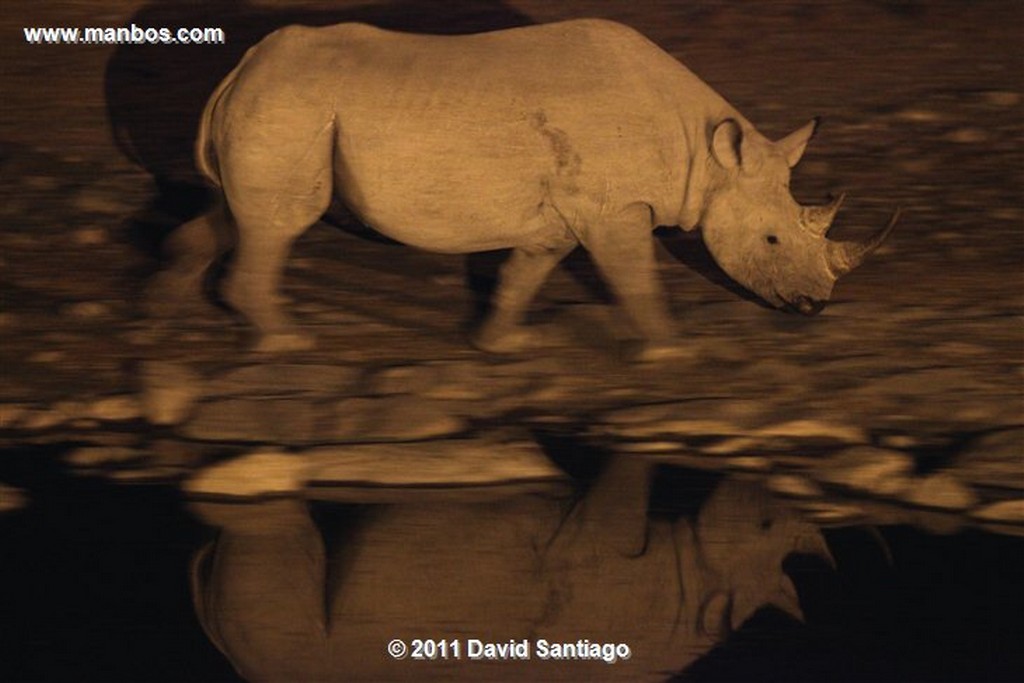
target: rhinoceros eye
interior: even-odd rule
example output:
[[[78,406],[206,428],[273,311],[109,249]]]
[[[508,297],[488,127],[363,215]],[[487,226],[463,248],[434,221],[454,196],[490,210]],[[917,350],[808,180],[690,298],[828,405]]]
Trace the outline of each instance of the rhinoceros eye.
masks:
[[[766,242],[772,245],[778,244],[778,238],[774,235],[770,234],[766,236]]]

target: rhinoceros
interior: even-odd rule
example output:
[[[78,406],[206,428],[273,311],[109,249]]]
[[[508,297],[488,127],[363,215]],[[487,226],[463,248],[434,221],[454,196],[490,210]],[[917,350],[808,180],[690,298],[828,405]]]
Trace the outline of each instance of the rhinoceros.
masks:
[[[719,485],[697,514],[672,520],[647,517],[650,466],[629,456],[617,456],[578,502],[531,493],[473,503],[407,502],[348,510],[327,544],[302,499],[279,499],[251,505],[194,500],[192,510],[220,530],[216,541],[198,552],[193,564],[192,589],[197,614],[208,635],[248,681],[665,680],[700,657],[763,606],[773,605],[801,619],[797,590],[782,568],[784,558],[797,551],[832,562],[822,534],[772,499],[755,483],[729,479]],[[469,640],[519,649],[506,658],[474,657]],[[585,657],[554,658],[552,645],[576,644],[585,639]],[[397,637],[410,648],[405,658],[389,656],[388,643]],[[416,639],[433,639],[433,648],[416,654]]]
[[[256,44],[212,94],[203,114],[196,144],[197,167],[224,196],[219,206],[181,229],[177,242],[207,245],[164,273],[171,290],[194,289],[217,252],[236,242],[236,255],[222,293],[224,300],[257,327],[257,349],[272,351],[308,348],[312,338],[295,328],[283,309],[278,289],[290,246],[339,198],[364,224],[399,242],[437,252],[462,253],[511,248],[511,257],[503,264],[491,312],[474,336],[476,346],[491,352],[514,352],[536,341],[522,322],[531,299],[559,261],[580,244],[587,250],[645,346],[641,357],[655,358],[678,348],[656,272],[653,230],[658,226],[700,227],[709,252],[726,273],[771,305],[813,314],[829,298],[837,278],[861,263],[886,237],[895,220],[863,241],[832,241],[826,236],[842,198],[821,206],[800,206],[789,193],[790,169],[799,161],[817,126],[816,119],[774,143],[686,67],[630,27],[604,20],[578,20],[469,35],[443,36],[396,33],[354,23],[315,28],[289,25]],[[217,239],[195,237],[212,229],[223,236]]]

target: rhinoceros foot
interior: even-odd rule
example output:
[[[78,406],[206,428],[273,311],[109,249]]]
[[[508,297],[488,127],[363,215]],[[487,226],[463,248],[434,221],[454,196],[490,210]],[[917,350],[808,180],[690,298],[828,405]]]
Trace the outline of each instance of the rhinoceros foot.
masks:
[[[627,356],[631,361],[643,363],[656,363],[668,361],[693,360],[699,355],[698,349],[691,345],[685,345],[677,341],[644,342],[637,350],[627,350]]]
[[[294,330],[261,334],[253,348],[253,352],[271,354],[311,350],[316,347],[316,338],[312,335]]]
[[[184,273],[173,270],[165,270],[154,275],[146,285],[142,298],[143,309],[147,315],[156,318],[181,318],[197,315],[211,315],[217,312],[216,306],[208,300],[204,293],[203,273],[190,272]]]
[[[471,343],[478,349],[488,353],[504,355],[516,354],[547,345],[549,341],[548,336],[536,328],[519,326],[496,331],[485,327],[471,338]]]

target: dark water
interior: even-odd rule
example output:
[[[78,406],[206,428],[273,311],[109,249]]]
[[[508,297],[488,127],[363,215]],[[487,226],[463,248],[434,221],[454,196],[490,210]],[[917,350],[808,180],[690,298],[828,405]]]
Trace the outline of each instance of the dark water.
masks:
[[[216,534],[185,511],[179,491],[171,485],[119,484],[71,476],[57,464],[60,447],[5,453],[0,461],[0,479],[31,491],[31,506],[0,517],[4,657],[0,658],[0,681],[239,681],[234,669],[205,636],[196,617],[189,592],[188,567],[191,555]],[[740,630],[685,671],[679,681],[811,680],[822,681],[941,681],[1024,680],[1020,620],[1024,606],[1020,577],[1024,575],[1022,540],[970,531],[940,538],[908,527],[887,527],[877,531],[855,528],[825,532],[839,569],[834,571],[803,556],[793,556],[783,565],[797,586],[807,621],[804,625],[772,607],[760,610]],[[655,486],[662,497],[686,480],[677,473]],[[345,515],[340,506],[319,505],[318,516]]]

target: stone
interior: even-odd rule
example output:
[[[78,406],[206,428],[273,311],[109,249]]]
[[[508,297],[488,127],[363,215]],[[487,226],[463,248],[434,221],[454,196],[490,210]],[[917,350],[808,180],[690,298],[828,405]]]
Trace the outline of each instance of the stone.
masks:
[[[72,240],[76,245],[85,246],[95,246],[105,244],[110,241],[110,237],[108,231],[101,227],[85,227],[75,230],[72,234]]]
[[[4,483],[0,483],[0,513],[9,512],[21,509],[25,507],[29,504],[30,500],[28,493],[24,490]]]
[[[465,421],[444,408],[443,402],[410,395],[397,395],[378,398],[356,398],[343,400],[334,404],[329,427],[318,432],[318,439],[324,441],[394,441],[417,440],[446,436],[463,431],[466,427]]]
[[[984,93],[984,100],[989,104],[998,107],[1013,107],[1020,103],[1022,99],[1021,93],[1013,91],[999,90],[991,90]]]
[[[1024,489],[1024,427],[1014,428],[990,432],[970,442],[964,452],[958,455],[952,463],[951,468],[959,478],[974,484],[999,488],[1008,488],[1020,491]]]
[[[843,503],[824,501],[800,503],[800,510],[809,520],[815,523],[830,526],[850,525],[860,523],[865,516],[865,511],[857,505],[850,503]]]
[[[253,394],[269,396],[296,393],[348,393],[360,379],[363,370],[353,366],[333,364],[260,363],[238,367],[210,380],[207,385],[207,395],[224,395]]]
[[[81,320],[94,320],[109,317],[112,313],[110,307],[105,303],[98,301],[82,301],[64,306],[61,310],[61,314],[73,318]]]
[[[975,144],[985,142],[990,138],[988,134],[983,128],[967,126],[969,127],[959,127],[949,132],[945,137],[948,141],[960,144]]]
[[[745,436],[734,437],[726,438],[716,442],[700,448],[701,452],[712,455],[730,455],[746,451],[747,452],[757,449],[763,445],[763,440]]]
[[[184,364],[166,361],[146,361],[141,367],[142,402],[144,415],[150,423],[158,425],[176,425],[186,421],[203,389],[201,377]]]
[[[135,448],[115,446],[89,446],[74,449],[67,454],[64,459],[67,464],[77,468],[95,468],[113,465],[120,465],[135,461],[141,462],[146,459],[146,453]]]
[[[798,419],[790,421],[766,426],[753,431],[752,434],[759,437],[776,437],[834,441],[853,444],[858,443],[868,443],[869,437],[865,430],[859,427],[829,421],[810,419]]]
[[[214,441],[240,441],[302,444],[316,439],[319,411],[312,401],[291,397],[287,398],[227,398],[199,404],[193,417],[181,429],[182,433],[191,438]]]
[[[204,468],[182,483],[182,488],[186,495],[238,498],[249,498],[269,496],[297,495],[305,485],[310,459],[306,455],[273,450],[260,450],[255,452]]]
[[[616,445],[616,449],[623,452],[642,454],[647,453],[672,453],[688,449],[682,444],[677,442],[665,441],[631,441],[622,443]]]
[[[824,496],[824,492],[818,484],[804,476],[789,474],[777,474],[768,478],[767,486],[770,491],[779,495],[796,498],[819,498]]]
[[[86,186],[72,200],[73,207],[79,212],[121,215],[131,208],[113,189],[103,189],[93,186]]]
[[[27,410],[20,420],[19,428],[31,431],[41,431],[53,428],[63,424],[68,420],[67,416],[63,414],[58,410],[41,407],[35,407]]]
[[[432,398],[462,400],[479,400],[488,398],[497,393],[498,388],[496,378],[486,367],[477,362],[463,361],[438,364],[439,372],[439,377],[437,382],[425,388],[423,395]]]
[[[37,351],[31,354],[27,359],[31,362],[42,364],[50,364],[57,363],[67,358],[67,353],[62,350],[55,350],[43,350]]]
[[[864,446],[855,446],[839,452],[830,457],[811,473],[818,480],[881,496],[895,496],[905,489],[915,466],[915,461],[911,456],[900,451]]]
[[[1020,524],[1024,525],[1024,499],[1019,498],[994,503],[981,507],[971,512],[970,516],[980,521],[997,523]]]
[[[657,404],[634,406],[607,412],[602,417],[604,422],[611,425],[633,425],[654,422],[668,418],[676,413],[679,408],[680,403],[661,403]]]
[[[125,421],[137,419],[142,416],[142,405],[137,396],[127,395],[115,395],[98,398],[87,407],[87,415],[92,418],[103,421]]]
[[[19,427],[21,422],[31,413],[31,409],[28,405],[16,403],[0,403],[0,429],[10,429]]]
[[[745,472],[766,472],[770,470],[772,466],[772,462],[769,458],[762,456],[738,456],[728,458],[725,463],[727,468]]]
[[[973,507],[977,502],[977,495],[958,479],[946,472],[938,472],[925,477],[914,480],[906,490],[905,501],[911,504],[924,507],[948,510],[963,510]]]
[[[414,394],[423,393],[439,381],[441,372],[437,365],[431,364],[419,364],[417,365],[400,365],[383,368],[376,372],[371,379],[370,388],[370,393],[376,395],[407,394]]]
[[[455,440],[436,440],[420,443],[370,444],[313,448],[303,454],[310,460],[309,481],[315,485],[354,485],[374,487],[405,486],[463,486],[521,482],[562,481],[567,476],[551,462],[533,441],[500,442],[483,439]]]

